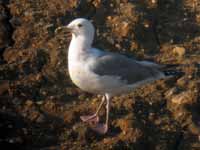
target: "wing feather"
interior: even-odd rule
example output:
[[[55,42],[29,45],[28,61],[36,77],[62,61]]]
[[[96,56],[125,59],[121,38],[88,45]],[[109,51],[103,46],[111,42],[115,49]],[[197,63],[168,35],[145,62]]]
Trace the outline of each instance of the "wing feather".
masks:
[[[163,75],[164,77],[163,73],[158,70],[158,66],[154,65],[145,65],[144,63],[140,63],[140,62],[133,59],[128,58],[122,55],[113,53],[107,53],[104,55],[102,55],[96,58],[95,62],[91,67],[90,69],[95,73],[102,76],[109,76],[120,77],[121,80],[123,80],[129,84],[131,84],[145,80],[149,78],[157,78]]]

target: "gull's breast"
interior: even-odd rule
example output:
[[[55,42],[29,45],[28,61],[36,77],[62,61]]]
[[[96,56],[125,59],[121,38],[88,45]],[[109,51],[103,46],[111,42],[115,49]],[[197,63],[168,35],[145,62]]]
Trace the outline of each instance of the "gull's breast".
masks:
[[[108,93],[112,95],[118,95],[123,92],[128,92],[133,87],[130,87],[125,84],[118,78],[120,77],[110,76],[100,76],[96,74],[90,70],[82,64],[76,64],[70,65],[70,62],[69,64],[69,74],[71,79],[75,85],[84,91],[91,93],[98,94],[103,94]]]
[[[77,64],[70,64],[69,62],[69,74],[72,81],[75,85],[84,91],[92,93],[99,93],[99,89],[100,90],[97,83],[97,77],[89,70],[83,65],[85,64],[81,64],[75,63]]]

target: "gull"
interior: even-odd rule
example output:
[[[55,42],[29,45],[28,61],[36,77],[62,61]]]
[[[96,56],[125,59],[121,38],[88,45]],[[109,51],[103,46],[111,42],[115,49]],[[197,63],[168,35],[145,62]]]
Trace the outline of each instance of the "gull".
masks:
[[[98,133],[105,134],[108,130],[109,118],[110,104],[110,100],[115,96],[131,92],[134,88],[153,81],[168,77],[170,75],[174,75],[177,73],[174,71],[162,71],[163,65],[159,65],[155,63],[147,61],[138,61],[119,54],[101,50],[96,48],[93,48],[92,45],[95,33],[95,29],[92,23],[88,20],[84,18],[77,18],[69,23],[67,26],[57,28],[56,33],[59,29],[63,28],[67,29],[72,34],[72,38],[68,50],[68,69],[70,77],[73,83],[78,87],[84,91],[95,94],[102,95],[102,100],[96,111],[93,115],[86,115],[80,117],[83,122],[93,123],[92,129]],[[102,107],[106,101],[106,118],[105,123],[99,123],[99,118],[98,114]]]

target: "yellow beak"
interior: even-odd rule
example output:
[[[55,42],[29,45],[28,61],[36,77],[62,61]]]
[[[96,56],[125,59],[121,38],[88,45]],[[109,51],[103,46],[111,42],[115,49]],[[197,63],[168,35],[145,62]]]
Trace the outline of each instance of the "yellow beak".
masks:
[[[65,29],[65,31],[70,32],[72,32],[72,29],[67,26],[63,26],[56,28],[55,33],[61,32],[60,31]]]

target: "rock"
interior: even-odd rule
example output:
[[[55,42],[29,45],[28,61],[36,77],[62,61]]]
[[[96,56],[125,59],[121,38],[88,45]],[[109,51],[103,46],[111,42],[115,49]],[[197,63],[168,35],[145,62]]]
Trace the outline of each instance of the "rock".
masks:
[[[47,120],[44,119],[46,119],[44,115],[40,113],[39,114],[36,120],[37,123],[43,123]]]
[[[37,118],[41,115],[40,114],[38,111],[32,110],[29,112],[28,119],[30,119],[32,121],[36,121],[40,122],[42,118],[38,118],[40,119]],[[38,120],[37,121],[37,119],[38,119]]]
[[[77,139],[85,143],[86,142],[91,138],[91,133],[92,133],[88,126],[84,124],[80,123],[81,124],[77,124],[72,127],[72,129],[75,134],[76,136],[77,134]]]
[[[65,114],[63,115],[64,117],[64,123],[69,124],[70,124],[74,121],[75,117],[75,112],[73,111],[66,111],[62,114]]]
[[[3,80],[5,81],[0,81],[0,94],[1,96],[4,92],[8,91],[9,87],[9,81],[7,81]]]
[[[133,122],[134,121],[130,120],[125,119],[127,120],[123,119],[119,119],[117,123],[117,124],[120,128],[121,129],[123,134],[127,134],[130,130],[132,127]]]
[[[165,96],[167,99],[171,98],[174,94],[178,92],[178,89],[175,87],[172,88],[165,92]]]
[[[177,84],[182,87],[186,86],[188,84],[189,80],[185,77],[182,77],[177,80]]]
[[[173,52],[174,54],[180,56],[178,57],[183,57],[185,55],[186,51],[184,47],[175,47],[174,49],[173,47]]]
[[[0,48],[4,48],[8,46],[10,44],[11,40],[11,27],[8,20],[9,20],[9,16],[6,10],[6,7],[4,5],[0,5]]]
[[[193,123],[191,124],[189,124],[188,128],[192,134],[196,135],[200,135],[200,130],[199,126],[198,126]]]
[[[30,108],[30,106],[31,108],[34,104],[32,100],[27,100],[25,103],[26,107]]]
[[[179,94],[178,94],[171,98],[171,102],[175,104],[180,105],[185,104],[192,103],[192,92],[190,91],[185,91],[187,92],[183,92]]]

